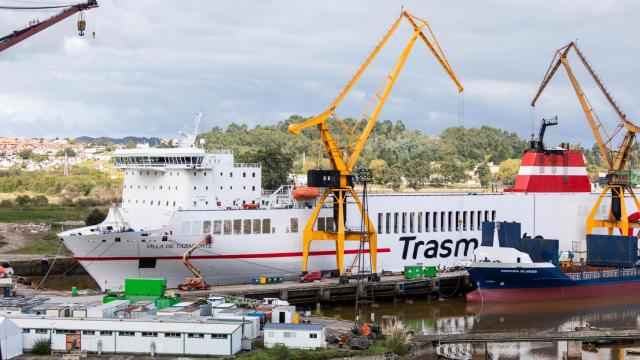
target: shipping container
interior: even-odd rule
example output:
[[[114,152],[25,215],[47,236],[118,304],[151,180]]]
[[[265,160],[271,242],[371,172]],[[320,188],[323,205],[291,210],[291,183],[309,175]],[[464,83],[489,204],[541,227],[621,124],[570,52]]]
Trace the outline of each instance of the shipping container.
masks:
[[[405,279],[411,279],[422,278],[424,275],[424,267],[421,265],[413,265],[409,266],[405,266],[404,269],[404,275]]]
[[[125,295],[142,296],[154,296],[159,297],[163,296],[166,290],[166,279],[148,278],[126,278],[125,281]]]
[[[498,230],[498,240],[501,247],[508,247],[519,248],[521,245],[521,223],[517,222],[499,222],[500,227]],[[495,227],[495,222],[489,221],[484,221],[482,224],[482,246],[492,246],[493,242]]]
[[[555,239],[531,238],[522,238],[519,250],[528,254],[533,262],[551,262],[555,265],[558,265],[559,249],[559,240]]]
[[[635,266],[637,260],[638,240],[636,236],[631,236],[587,235],[587,265],[598,266],[629,267]]]
[[[424,277],[428,277],[429,278],[437,276],[437,268],[433,266],[428,266],[424,267]]]

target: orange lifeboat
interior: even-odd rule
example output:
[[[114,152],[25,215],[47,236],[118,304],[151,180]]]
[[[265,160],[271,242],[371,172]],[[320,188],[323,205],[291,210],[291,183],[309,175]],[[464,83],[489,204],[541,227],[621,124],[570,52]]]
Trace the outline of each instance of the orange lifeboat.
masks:
[[[292,196],[293,195],[294,200],[307,200],[316,198],[320,196],[320,193],[319,188],[315,187],[298,187],[293,190]]]
[[[249,203],[244,203],[246,204],[242,204],[243,209],[259,209],[260,205],[261,204]]]

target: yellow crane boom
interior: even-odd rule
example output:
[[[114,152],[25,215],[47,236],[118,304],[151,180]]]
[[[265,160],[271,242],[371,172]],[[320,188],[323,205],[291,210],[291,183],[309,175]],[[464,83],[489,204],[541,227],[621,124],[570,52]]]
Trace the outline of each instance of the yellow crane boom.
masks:
[[[319,173],[324,182],[324,191],[303,231],[303,272],[307,272],[308,258],[311,241],[316,240],[334,241],[336,245],[336,263],[341,275],[344,270],[344,241],[366,241],[369,245],[372,271],[376,273],[377,243],[376,232],[352,185],[352,173],[361,152],[374,127],[374,126],[417,39],[421,38],[427,47],[454,83],[460,93],[463,87],[449,63],[428,22],[412,15],[406,11],[402,11],[391,27],[369,55],[353,77],[328,108],[320,114],[301,123],[291,124],[288,129],[291,133],[298,134],[303,130],[315,126],[319,129],[321,139],[334,170]],[[369,115],[365,114],[350,127],[334,112],[397,29],[403,19],[407,19],[413,29],[412,35],[381,87],[381,93],[376,94],[373,100],[373,112]],[[334,210],[334,219],[337,231],[313,231],[320,210],[331,197]],[[363,219],[364,228],[359,231],[345,231],[346,209],[348,197],[352,197]],[[348,144],[341,148],[331,132],[326,121],[334,119],[347,134]],[[366,120],[365,125],[361,126],[362,120]],[[308,181],[311,186],[316,181]]]
[[[584,55],[577,46],[575,42],[571,42],[557,50],[538,90],[531,103],[533,107],[561,65],[564,67],[584,113],[608,169],[607,178],[607,184],[587,218],[586,233],[591,234],[594,227],[607,228],[609,235],[612,235],[615,228],[619,228],[626,236],[629,227],[640,227],[637,223],[629,223],[624,201],[624,195],[627,191],[634,200],[637,209],[640,205],[629,183],[628,174],[622,174],[628,160],[638,127],[627,119],[602,82],[587,61]],[[608,133],[605,127],[598,117],[576,77],[568,59],[568,54],[573,49],[577,56],[608,102],[620,120],[612,132]],[[599,220],[595,218],[604,197],[610,190],[611,194],[611,204],[607,219]],[[627,130],[616,150],[612,150],[613,141],[623,129]]]

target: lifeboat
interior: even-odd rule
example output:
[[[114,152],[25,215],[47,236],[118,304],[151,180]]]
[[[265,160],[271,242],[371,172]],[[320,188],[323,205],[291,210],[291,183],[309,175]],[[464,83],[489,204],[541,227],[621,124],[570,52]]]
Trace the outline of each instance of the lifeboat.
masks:
[[[319,188],[315,187],[298,187],[293,190],[292,194],[294,199],[297,200],[307,200],[316,198],[320,196],[320,193]]]
[[[246,203],[241,206],[245,209],[259,209],[260,205],[261,204],[251,203]]]

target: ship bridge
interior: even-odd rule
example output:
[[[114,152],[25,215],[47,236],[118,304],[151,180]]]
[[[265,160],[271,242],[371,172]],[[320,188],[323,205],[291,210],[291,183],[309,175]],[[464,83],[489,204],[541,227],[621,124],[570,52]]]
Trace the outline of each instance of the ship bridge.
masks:
[[[144,149],[119,149],[114,152],[115,166],[122,169],[138,169],[142,168],[146,169],[151,168],[160,170],[165,169],[210,169],[216,164],[221,164],[233,162],[233,156],[230,151],[225,150],[209,154],[205,153],[204,149],[194,148],[148,148]]]

